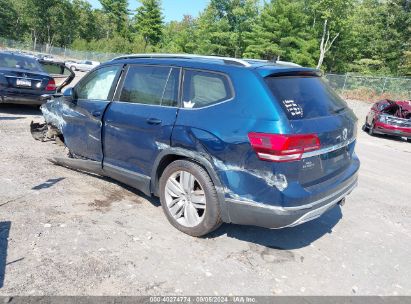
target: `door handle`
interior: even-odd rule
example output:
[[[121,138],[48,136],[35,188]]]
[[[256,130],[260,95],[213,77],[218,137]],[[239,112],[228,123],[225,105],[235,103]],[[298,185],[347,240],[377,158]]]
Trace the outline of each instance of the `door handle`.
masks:
[[[93,113],[92,111],[92,116],[98,118],[96,117],[101,117],[102,112],[100,111],[94,111]]]
[[[159,119],[155,118],[148,118],[147,121],[148,124],[153,125],[158,125],[162,123],[163,122]]]

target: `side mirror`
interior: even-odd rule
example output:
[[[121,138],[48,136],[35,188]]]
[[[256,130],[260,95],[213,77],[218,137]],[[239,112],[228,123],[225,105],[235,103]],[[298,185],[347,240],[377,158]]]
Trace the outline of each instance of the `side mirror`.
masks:
[[[70,87],[63,92],[63,96],[64,100],[65,100],[73,104],[75,104],[77,103],[76,100],[74,88]]]

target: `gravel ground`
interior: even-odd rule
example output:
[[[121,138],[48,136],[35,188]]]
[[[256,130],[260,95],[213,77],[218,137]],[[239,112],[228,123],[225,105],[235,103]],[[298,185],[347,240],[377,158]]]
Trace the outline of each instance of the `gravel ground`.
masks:
[[[140,193],[110,180],[73,171],[52,165],[45,159],[62,151],[56,144],[35,142],[29,132],[29,121],[40,119],[39,112],[33,108],[0,105],[0,275],[0,295],[231,295],[411,295],[411,219],[411,181],[410,143],[382,137],[371,137],[363,132],[359,132],[357,152],[362,162],[359,186],[348,199],[344,208],[337,207],[318,219],[298,227],[276,230],[225,224],[208,238],[193,238],[180,233],[169,225],[156,199],[147,198]],[[362,123],[370,104],[352,101],[350,103]]]

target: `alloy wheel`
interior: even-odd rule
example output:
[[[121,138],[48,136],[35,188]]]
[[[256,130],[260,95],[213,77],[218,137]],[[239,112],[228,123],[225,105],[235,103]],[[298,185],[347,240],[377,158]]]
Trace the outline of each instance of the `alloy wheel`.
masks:
[[[186,227],[194,227],[201,223],[205,216],[206,204],[206,198],[204,190],[200,183],[195,177],[194,175],[186,171],[177,171],[170,176],[167,181],[165,187],[165,201],[168,209],[172,217],[180,224]]]

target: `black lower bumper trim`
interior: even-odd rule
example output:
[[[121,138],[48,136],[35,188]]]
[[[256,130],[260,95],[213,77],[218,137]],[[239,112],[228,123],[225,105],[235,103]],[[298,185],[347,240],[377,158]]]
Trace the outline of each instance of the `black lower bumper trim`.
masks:
[[[263,204],[252,202],[238,200],[226,199],[226,203],[228,207],[230,219],[231,223],[245,225],[250,225],[274,229],[278,229],[288,227],[293,227],[315,219],[319,217],[326,212],[339,204],[357,185],[357,177],[348,186],[336,192],[335,194],[323,199],[319,200],[318,204],[315,202],[310,203],[307,208],[302,207],[300,208],[286,208],[270,206]]]
[[[0,97],[2,98],[0,99],[2,103],[11,104],[35,105],[42,105],[45,101],[41,99],[41,95],[5,95]]]

